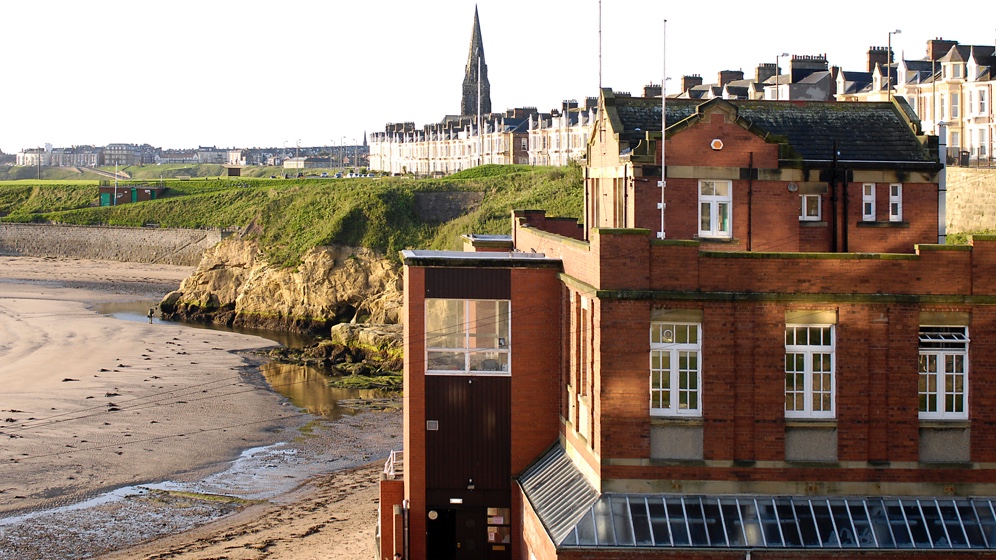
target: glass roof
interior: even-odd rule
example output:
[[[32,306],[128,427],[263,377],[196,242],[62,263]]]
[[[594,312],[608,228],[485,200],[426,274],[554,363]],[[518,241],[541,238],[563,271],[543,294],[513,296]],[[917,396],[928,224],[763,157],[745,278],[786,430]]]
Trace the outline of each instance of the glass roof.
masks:
[[[996,512],[993,499],[873,498],[742,497],[672,496],[637,494],[602,494],[565,536],[559,547],[763,548],[900,549],[992,550],[996,545]]]

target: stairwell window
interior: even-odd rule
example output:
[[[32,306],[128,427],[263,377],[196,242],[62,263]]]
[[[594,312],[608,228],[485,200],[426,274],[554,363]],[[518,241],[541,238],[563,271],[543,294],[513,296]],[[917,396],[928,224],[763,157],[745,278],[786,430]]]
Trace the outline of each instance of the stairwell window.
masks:
[[[728,238],[732,237],[731,219],[732,197],[732,185],[731,181],[711,180],[701,180],[699,184],[700,223],[699,232],[699,237],[722,238]]]
[[[802,221],[819,221],[821,218],[821,206],[822,196],[818,194],[805,194],[800,195],[801,201],[800,215],[799,218]]]
[[[509,375],[510,337],[510,300],[470,300],[430,298],[425,301],[426,374],[483,375]]]
[[[785,330],[785,413],[787,418],[833,418],[835,414],[835,345],[833,325],[796,325],[788,324]]]
[[[876,185],[873,183],[865,183],[862,187],[862,221],[876,221],[875,189]]]
[[[919,418],[924,419],[960,420],[968,418],[968,348],[969,342],[967,326],[921,326],[919,332]]]
[[[652,416],[701,416],[701,325],[696,323],[652,322],[650,332],[650,412]]]
[[[891,184],[889,194],[889,220],[893,222],[900,222],[903,220],[902,203],[902,184]]]

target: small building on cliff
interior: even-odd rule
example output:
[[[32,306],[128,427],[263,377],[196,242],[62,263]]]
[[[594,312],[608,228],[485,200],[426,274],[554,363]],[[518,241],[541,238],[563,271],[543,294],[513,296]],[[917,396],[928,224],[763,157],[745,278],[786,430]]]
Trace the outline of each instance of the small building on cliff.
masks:
[[[510,238],[468,237],[464,252],[404,251],[405,288],[404,462],[391,464],[381,485],[381,557],[400,551],[409,559],[752,558],[960,558],[996,549],[996,356],[996,237],[975,237],[967,246],[944,245],[944,147],[919,130],[919,122],[903,101],[868,103],[667,100],[621,96],[604,89],[587,156],[584,220],[548,218],[543,211],[515,211]]]

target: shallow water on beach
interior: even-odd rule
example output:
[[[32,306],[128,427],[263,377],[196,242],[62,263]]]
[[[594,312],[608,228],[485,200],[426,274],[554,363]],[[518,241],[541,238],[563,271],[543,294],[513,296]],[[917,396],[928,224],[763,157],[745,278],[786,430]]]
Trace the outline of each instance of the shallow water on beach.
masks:
[[[153,319],[153,324],[177,324],[189,327],[245,334],[268,339],[289,348],[299,348],[316,342],[315,338],[305,334],[281,331],[232,327],[222,325],[162,320],[157,309],[159,301],[134,301],[130,302],[111,302],[98,304],[92,307],[98,313],[123,320],[139,322],[148,322],[148,313],[150,309],[156,310]]]
[[[379,399],[389,396],[382,391],[369,389],[348,389],[329,387],[328,382],[329,377],[317,368],[297,365],[269,362],[261,366],[261,372],[272,390],[289,399],[291,404],[311,414],[331,420],[357,413],[357,409],[339,403],[360,399]],[[296,333],[247,329],[237,329],[219,325],[164,321],[154,315],[153,324],[179,324],[191,327],[242,333],[266,338],[289,348],[302,347],[315,342],[313,337]],[[158,304],[153,301],[106,303],[98,305],[93,308],[99,313],[123,320],[141,322],[148,322],[148,310]]]

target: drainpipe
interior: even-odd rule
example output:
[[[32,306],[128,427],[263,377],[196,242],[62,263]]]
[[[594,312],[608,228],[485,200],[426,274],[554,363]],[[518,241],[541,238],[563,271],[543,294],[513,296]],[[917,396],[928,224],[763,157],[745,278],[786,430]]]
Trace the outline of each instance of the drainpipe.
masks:
[[[845,253],[849,252],[848,236],[849,236],[849,203],[848,192],[849,189],[846,166],[842,171],[842,205],[843,207],[842,212],[844,217],[843,222],[842,241],[843,245],[842,249]]]
[[[830,172],[830,182],[831,216],[832,220],[831,225],[831,252],[838,252],[838,241],[837,204],[838,200],[837,191],[837,169],[839,153],[838,148],[838,141],[834,139],[833,143],[832,166]]]
[[[629,180],[628,176],[629,166],[624,166],[623,171],[622,185],[623,191],[623,211],[621,227],[625,229],[627,227],[628,219],[627,221],[629,211],[628,204],[628,200]]]
[[[409,531],[410,533],[409,523],[410,503],[408,499],[404,499],[402,503],[403,525],[403,542],[404,558],[410,558],[410,538]]]
[[[938,127],[939,142],[938,151],[939,159],[943,167],[938,174],[938,244],[946,244],[946,170],[947,166],[946,124],[942,122]]]
[[[584,180],[584,223],[583,238],[586,242],[589,240],[590,216],[589,190],[590,168],[585,165]]]
[[[753,163],[753,152],[749,152],[749,162],[748,185],[748,221],[747,244],[747,251],[752,251],[752,208],[753,186],[753,172],[754,168]]]

